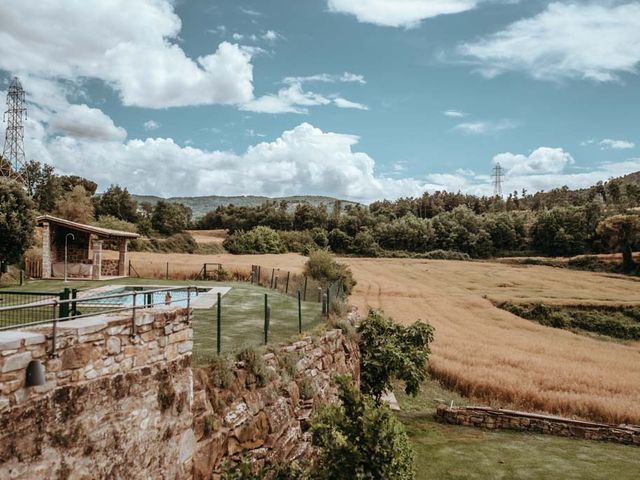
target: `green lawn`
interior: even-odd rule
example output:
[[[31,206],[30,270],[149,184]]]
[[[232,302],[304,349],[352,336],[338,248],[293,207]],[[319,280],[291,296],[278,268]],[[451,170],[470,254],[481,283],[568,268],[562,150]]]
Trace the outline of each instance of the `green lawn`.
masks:
[[[437,404],[453,402],[458,405],[468,404],[467,400],[442,388],[434,381],[427,381],[417,398],[407,397],[400,387],[395,392],[402,409],[398,414],[399,419],[404,423],[416,451],[417,480],[476,479],[480,480],[511,479],[550,480],[594,480],[599,479],[634,480],[640,478],[640,448],[605,442],[585,441],[542,435],[505,431],[492,431],[473,428],[440,424],[433,419]]]
[[[266,288],[237,282],[187,281],[129,278],[109,281],[70,281],[66,283],[55,280],[39,280],[31,281],[21,287],[7,287],[5,290],[37,292],[59,292],[65,287],[85,290],[108,285],[170,285],[227,286],[232,288],[222,299],[221,343],[223,352],[230,352],[246,345],[261,345],[264,341],[264,293],[268,294],[268,302],[271,309],[271,317],[269,333],[269,343],[280,343],[296,337],[298,333],[298,315],[296,299]],[[215,354],[216,348],[216,307],[208,309],[195,309],[193,322],[194,326],[194,353],[199,357]],[[322,321],[320,304],[311,302],[302,302],[303,332],[311,330]]]

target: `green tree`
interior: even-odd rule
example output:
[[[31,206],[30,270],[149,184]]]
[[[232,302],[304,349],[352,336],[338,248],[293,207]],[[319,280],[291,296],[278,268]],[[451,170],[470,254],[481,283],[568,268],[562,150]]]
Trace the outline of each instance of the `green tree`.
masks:
[[[124,189],[117,185],[111,185],[104,193],[94,199],[94,203],[96,216],[100,217],[104,215],[110,215],[124,221],[135,223],[138,219],[137,204],[133,199],[131,195],[125,187]]]
[[[21,172],[26,181],[26,186],[29,196],[34,200],[36,209],[41,212],[47,213],[52,211],[64,193],[64,191],[61,180],[54,172],[54,168],[50,165],[31,160],[23,168]]]
[[[268,227],[263,226],[259,226],[247,232],[239,231],[235,232],[225,239],[223,245],[225,249],[234,254],[256,254],[281,253],[285,252],[285,246],[278,232]]]
[[[56,204],[53,214],[59,217],[69,220],[81,223],[88,224],[94,222],[94,208],[91,199],[82,185],[76,185],[73,190],[62,197]]]
[[[427,360],[430,353],[429,344],[433,341],[434,330],[429,324],[419,321],[409,326],[404,326],[384,317],[380,311],[370,310],[366,319],[362,321],[358,329],[360,340],[361,362],[361,388],[363,393],[371,395],[379,404],[384,391],[391,390],[393,380],[398,379],[404,382],[406,393],[412,395],[419,393],[420,385],[427,377]]]
[[[97,183],[82,177],[75,175],[71,175],[67,176],[60,176],[59,178],[61,186],[64,191],[72,191],[75,186],[80,185],[84,187],[87,193],[91,196],[95,195],[97,188]]]
[[[188,228],[191,217],[191,210],[183,204],[160,200],[155,207],[151,219],[152,225],[154,229],[164,235],[170,235],[181,232]]]
[[[29,198],[22,187],[16,182],[1,178],[0,180],[0,263],[11,264],[19,261],[25,251],[29,246],[32,240],[35,224],[35,214],[33,208],[33,203]]]
[[[597,232],[606,239],[612,248],[617,248],[622,252],[623,256],[622,266],[624,271],[629,272],[635,267],[635,263],[633,259],[633,247],[638,243],[640,236],[640,216],[636,215],[616,215],[607,218],[598,224]]]
[[[324,405],[312,421],[313,444],[319,448],[318,460],[315,466],[312,478],[319,480],[411,480],[415,477],[414,464],[414,454],[403,426],[385,405],[377,405],[370,399],[360,393],[353,385],[349,377],[339,376],[335,378],[339,388],[339,404]]]

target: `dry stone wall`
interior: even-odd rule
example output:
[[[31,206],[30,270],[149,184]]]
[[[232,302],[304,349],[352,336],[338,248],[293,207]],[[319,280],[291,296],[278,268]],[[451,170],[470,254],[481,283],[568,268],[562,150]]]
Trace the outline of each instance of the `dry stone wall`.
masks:
[[[191,479],[195,438],[192,428],[192,372],[191,365],[192,337],[191,321],[185,309],[169,311],[149,310],[137,313],[135,335],[132,335],[131,316],[100,316],[59,323],[56,342],[56,355],[52,356],[51,327],[42,327],[21,331],[0,332],[0,479],[161,479]],[[26,369],[31,360],[40,360],[45,368],[46,384],[29,388],[25,385]]]
[[[602,440],[640,446],[640,428],[636,426],[624,425],[613,425],[588,422],[531,413],[483,407],[452,407],[441,405],[437,407],[436,418],[443,423],[479,427],[490,429],[505,429],[593,440]]]
[[[262,386],[248,365],[238,362],[233,369],[231,384],[222,388],[216,385],[215,378],[220,377],[209,368],[197,369],[194,376],[194,431],[197,441],[194,465],[194,479],[200,480],[219,479],[224,466],[233,464],[243,456],[260,463],[284,462],[312,456],[311,436],[308,430],[309,417],[318,406],[335,399],[337,391],[332,379],[334,374],[348,374],[358,383],[360,357],[357,342],[339,330],[330,330],[318,339],[306,338],[264,356],[264,360],[270,373],[269,378]],[[291,359],[295,359],[295,369],[283,367],[286,363],[293,364]]]

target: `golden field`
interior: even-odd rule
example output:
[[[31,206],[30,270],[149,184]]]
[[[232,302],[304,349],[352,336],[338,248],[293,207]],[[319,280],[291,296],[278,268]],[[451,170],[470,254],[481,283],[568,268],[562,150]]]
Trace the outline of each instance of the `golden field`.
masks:
[[[540,266],[515,265],[496,262],[467,262],[424,260],[344,258],[352,269],[358,282],[350,300],[364,312],[368,306],[382,309],[397,321],[407,323],[420,319],[430,322],[437,329],[430,362],[431,373],[448,386],[472,398],[515,407],[618,423],[640,423],[640,342],[625,343],[596,338],[547,327],[520,318],[495,307],[489,299],[574,304],[594,303],[607,304],[640,304],[640,282],[629,277]],[[195,272],[206,262],[221,262],[228,269],[248,269],[253,264],[300,272],[306,258],[297,254],[275,255],[195,255],[139,253],[133,252],[130,256],[135,267],[143,277],[154,271],[164,272],[165,262],[170,261],[170,271]]]

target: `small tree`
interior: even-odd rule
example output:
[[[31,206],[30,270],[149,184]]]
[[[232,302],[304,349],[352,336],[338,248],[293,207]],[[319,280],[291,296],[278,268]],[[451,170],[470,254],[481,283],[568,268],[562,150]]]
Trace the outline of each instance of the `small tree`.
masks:
[[[612,248],[618,248],[622,252],[623,258],[622,266],[624,271],[629,271],[633,270],[635,263],[633,259],[633,247],[637,242],[640,237],[640,216],[634,215],[616,215],[607,218],[599,223],[597,227],[597,234],[602,235]]]
[[[312,478],[320,480],[353,479],[410,480],[414,478],[414,454],[407,435],[402,425],[386,406],[376,405],[354,387],[350,377],[335,377],[339,388],[339,399],[341,404],[330,404],[323,407],[312,422],[313,444],[320,449],[318,460],[313,472]]]
[[[191,210],[184,205],[167,201],[161,200],[155,206],[151,219],[153,228],[162,234],[166,235],[170,235],[181,232],[188,228],[191,217]]]
[[[361,388],[364,393],[372,396],[378,404],[384,392],[391,389],[393,379],[399,379],[404,382],[406,393],[415,396],[419,391],[420,385],[427,377],[427,360],[430,353],[429,345],[433,339],[433,327],[426,323],[419,321],[409,326],[404,326],[387,319],[378,311],[371,309],[366,319],[362,321],[358,329],[360,336],[361,366]]]
[[[19,261],[21,257],[30,244],[32,239],[35,225],[35,215],[33,209],[33,203],[19,184],[13,181],[0,178],[0,263],[12,264]]]
[[[346,265],[336,262],[334,256],[329,252],[325,250],[315,250],[309,254],[309,258],[305,265],[304,274],[323,283],[328,284],[341,280],[346,293],[349,294],[356,282],[351,271]]]
[[[94,199],[94,203],[97,216],[109,215],[128,222],[133,223],[138,220],[137,208],[137,204],[133,199],[131,195],[126,188],[122,189],[119,185],[111,185],[105,192],[98,197]]]
[[[73,221],[86,224],[91,223],[94,219],[94,209],[91,199],[82,185],[76,185],[73,189],[57,202],[53,213],[57,216]]]

